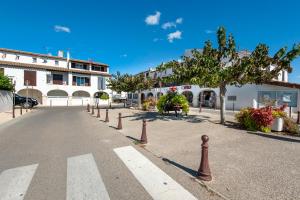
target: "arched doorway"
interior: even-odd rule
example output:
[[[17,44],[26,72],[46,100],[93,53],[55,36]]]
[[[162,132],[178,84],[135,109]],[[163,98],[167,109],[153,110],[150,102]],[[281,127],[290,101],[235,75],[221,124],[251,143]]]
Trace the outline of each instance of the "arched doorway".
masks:
[[[101,91],[98,91],[100,92],[96,92],[94,95],[94,98],[104,98],[104,96],[108,97],[107,96],[109,97],[109,94],[105,92]]]
[[[152,92],[151,92],[147,94],[147,98],[150,98],[154,96]]]
[[[39,103],[40,104],[44,103],[42,101],[42,92],[36,89],[31,89],[27,88],[29,89],[23,89],[18,92],[19,95],[22,96],[26,97],[28,93],[28,97],[31,97],[36,99]]]
[[[158,99],[164,94],[162,92],[158,92],[157,95],[157,99]]]
[[[62,90],[50,90],[49,92],[48,90],[47,96],[50,97],[68,97],[68,93],[66,91]]]
[[[145,99],[145,94],[143,93],[141,93],[141,102],[143,103]]]
[[[216,97],[217,97],[215,92],[212,90],[205,90],[199,93],[199,105],[201,102],[202,107],[204,107],[215,108],[216,106],[216,99],[217,101]]]
[[[193,102],[193,93],[190,91],[185,91],[181,93],[186,97],[186,98],[191,106]]]
[[[85,91],[80,90],[78,91],[73,92],[72,96],[75,97],[90,97],[90,94],[89,93]]]
[[[80,90],[73,92],[72,95],[72,103],[73,107],[75,105],[79,106],[82,105],[80,106],[87,105],[90,101],[90,93],[86,91]]]

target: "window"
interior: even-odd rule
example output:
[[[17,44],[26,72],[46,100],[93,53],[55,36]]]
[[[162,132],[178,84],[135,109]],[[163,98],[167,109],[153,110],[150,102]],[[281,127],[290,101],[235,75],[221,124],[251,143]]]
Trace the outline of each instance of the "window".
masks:
[[[33,63],[37,63],[37,58],[32,58],[33,60],[32,61]]]
[[[55,60],[55,65],[58,66],[59,65],[59,61]]]
[[[52,77],[53,81],[53,84],[62,85],[63,83],[63,75],[61,74],[54,74],[52,75],[53,79]]]
[[[19,54],[18,56],[17,54],[15,60],[19,60],[20,58]]]
[[[45,59],[44,58],[43,63],[47,63],[47,60]]]
[[[36,71],[32,71],[24,70],[24,84],[26,87],[28,82],[28,86],[36,86]]]
[[[88,69],[88,65],[87,64],[77,63],[71,63],[71,68],[82,69],[87,70]]]
[[[101,90],[105,90],[106,88],[106,81],[105,77],[98,77],[98,89]]]
[[[3,53],[2,56],[3,59],[7,58],[6,57],[6,53]]]
[[[90,86],[90,79],[89,77],[85,77],[73,76],[73,85],[80,86]]]

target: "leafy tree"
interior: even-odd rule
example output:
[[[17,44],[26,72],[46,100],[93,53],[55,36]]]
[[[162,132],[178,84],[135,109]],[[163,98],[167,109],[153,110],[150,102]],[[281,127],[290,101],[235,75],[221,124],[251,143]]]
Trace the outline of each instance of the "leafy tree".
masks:
[[[144,76],[140,74],[140,75],[122,74],[119,72],[118,72],[111,77],[113,78],[109,80],[109,88],[115,91],[120,92],[124,92],[131,93],[138,92],[139,95],[138,100],[138,106],[141,107],[141,91],[144,90],[149,89],[153,87],[154,81],[150,79],[145,78]]]
[[[219,88],[221,123],[225,124],[225,98],[227,85],[232,85],[241,86],[248,83],[261,84],[269,82],[274,78],[277,77],[282,70],[290,72],[292,71],[291,62],[300,55],[300,44],[296,45],[288,52],[286,47],[285,47],[278,50],[272,58],[269,54],[269,49],[267,45],[259,43],[253,52],[237,52],[235,41],[232,35],[226,36],[225,28],[220,27],[217,32],[217,46],[215,49],[210,41],[206,41],[202,50],[192,50],[192,56],[187,57],[183,56],[181,61],[172,61],[157,67],[161,70],[165,70],[167,68],[172,68],[173,74],[165,79],[164,81],[174,82],[184,84],[196,84],[200,86],[215,88]]]
[[[9,78],[6,76],[2,74],[0,74],[0,90],[6,90],[11,91],[13,90],[13,86]]]

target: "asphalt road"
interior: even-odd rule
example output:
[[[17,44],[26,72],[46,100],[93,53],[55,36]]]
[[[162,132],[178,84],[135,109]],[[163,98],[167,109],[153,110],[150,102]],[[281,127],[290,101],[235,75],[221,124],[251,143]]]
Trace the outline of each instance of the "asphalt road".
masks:
[[[93,117],[82,108],[76,107],[59,107],[55,108],[41,108],[27,115],[20,117],[5,124],[0,127],[0,200],[23,199],[30,200],[91,199],[130,199],[135,200],[146,199],[219,199],[219,197],[212,194],[179,170],[171,166],[166,165],[163,161],[136,145],[129,139],[104,123],[104,110],[100,110],[102,115],[100,120]]]

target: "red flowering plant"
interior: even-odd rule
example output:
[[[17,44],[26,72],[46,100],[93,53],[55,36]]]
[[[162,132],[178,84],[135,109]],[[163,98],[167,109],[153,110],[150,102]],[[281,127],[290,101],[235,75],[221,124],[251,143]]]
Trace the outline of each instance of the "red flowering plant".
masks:
[[[272,111],[272,107],[268,107],[270,106],[262,108],[257,109],[253,109],[251,113],[251,118],[255,121],[256,125],[260,128],[261,131],[266,132],[270,132],[271,130],[271,128],[270,128],[272,124],[274,119],[273,116]]]

